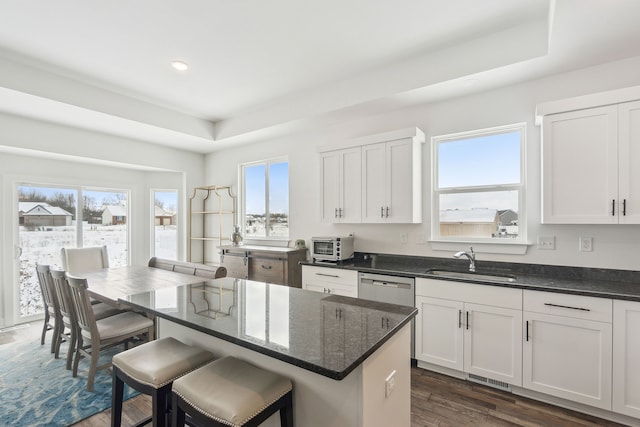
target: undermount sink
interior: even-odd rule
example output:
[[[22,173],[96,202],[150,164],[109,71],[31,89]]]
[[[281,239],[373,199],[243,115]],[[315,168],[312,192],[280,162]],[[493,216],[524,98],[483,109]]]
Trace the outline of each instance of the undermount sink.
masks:
[[[470,272],[451,271],[449,270],[432,269],[426,271],[426,274],[435,276],[452,278],[484,281],[489,282],[494,282],[511,283],[516,281],[516,276],[503,274],[493,274]]]

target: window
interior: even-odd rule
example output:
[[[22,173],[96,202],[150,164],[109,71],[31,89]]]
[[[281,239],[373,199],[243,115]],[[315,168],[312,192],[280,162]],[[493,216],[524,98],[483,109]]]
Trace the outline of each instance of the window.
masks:
[[[240,222],[246,239],[257,238],[286,239],[289,235],[289,184],[288,161],[281,158],[265,161],[241,165],[241,185],[242,199],[240,217]]]
[[[153,216],[153,255],[159,258],[174,260],[178,260],[177,216],[178,198],[178,192],[174,190],[152,190],[152,196],[153,204],[152,208]]]
[[[522,243],[525,238],[523,215],[524,210],[524,153],[526,129],[525,123],[443,136],[432,138],[433,179],[432,206],[432,235],[434,240],[447,241],[514,243]]]

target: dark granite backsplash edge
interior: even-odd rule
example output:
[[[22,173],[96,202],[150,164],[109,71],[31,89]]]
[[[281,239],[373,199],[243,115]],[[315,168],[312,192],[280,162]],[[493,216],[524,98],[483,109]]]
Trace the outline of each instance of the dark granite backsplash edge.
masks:
[[[534,276],[542,278],[576,280],[622,282],[640,282],[640,271],[566,266],[488,261],[476,259],[476,267],[478,271],[496,273]],[[408,269],[413,270],[424,268],[425,271],[429,269],[448,269],[464,271],[468,268],[468,260],[464,259],[433,257],[424,257],[408,255],[356,252],[351,262],[355,264],[364,263],[406,265]]]

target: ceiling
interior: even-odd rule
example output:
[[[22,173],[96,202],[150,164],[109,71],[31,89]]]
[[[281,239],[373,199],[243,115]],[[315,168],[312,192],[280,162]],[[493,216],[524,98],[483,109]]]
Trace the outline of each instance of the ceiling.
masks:
[[[26,2],[4,1],[0,6],[0,111],[204,153],[292,131],[315,120],[323,122],[452,97],[615,60],[640,55],[640,0],[311,0],[118,0],[89,2],[78,0],[34,0]],[[172,60],[186,61],[190,68],[182,73],[169,66]]]

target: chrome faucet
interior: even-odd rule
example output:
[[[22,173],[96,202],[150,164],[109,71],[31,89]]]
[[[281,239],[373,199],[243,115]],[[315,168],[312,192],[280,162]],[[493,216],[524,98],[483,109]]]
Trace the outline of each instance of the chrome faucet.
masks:
[[[475,263],[475,253],[473,250],[472,246],[470,246],[470,250],[469,252],[461,251],[454,254],[454,258],[461,258],[462,256],[466,256],[469,260],[470,262],[469,267],[469,271],[471,272],[475,272],[476,268]]]

